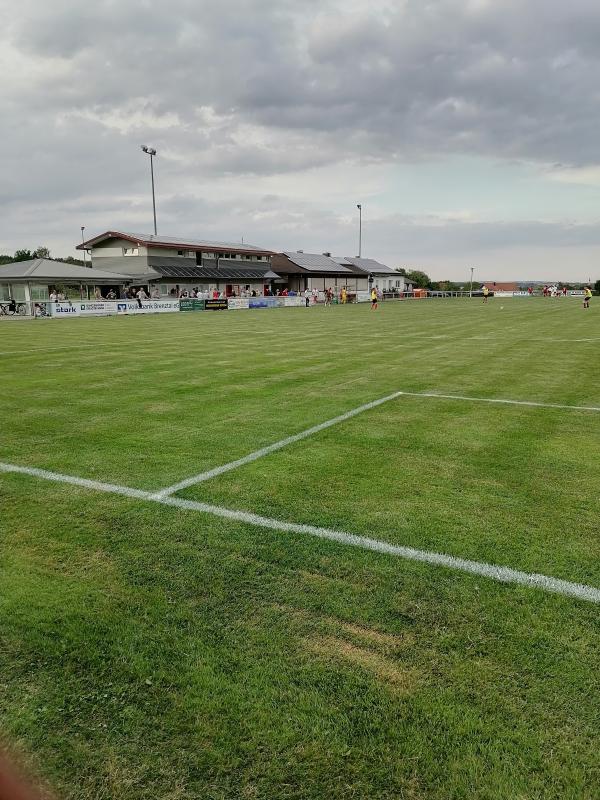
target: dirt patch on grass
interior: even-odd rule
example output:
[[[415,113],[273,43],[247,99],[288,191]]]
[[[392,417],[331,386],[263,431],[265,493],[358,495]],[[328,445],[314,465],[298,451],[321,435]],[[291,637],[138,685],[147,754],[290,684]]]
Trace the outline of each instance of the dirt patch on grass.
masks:
[[[177,405],[173,403],[165,402],[158,402],[152,404],[146,405],[144,409],[144,413],[149,414],[159,414],[168,413],[177,410]]]
[[[414,636],[411,631],[397,635],[380,631],[374,628],[354,623],[350,623],[333,616],[314,614],[305,609],[280,604],[273,607],[279,611],[287,614],[305,623],[309,622],[315,625],[326,627],[332,630],[337,637],[346,634],[362,644],[373,646],[380,649],[391,650],[401,650],[414,643]]]
[[[320,636],[309,638],[304,640],[306,648],[317,655],[333,661],[341,661],[352,666],[358,667],[374,676],[381,682],[391,688],[396,692],[409,693],[413,691],[417,683],[415,671],[371,650],[356,645],[344,639],[331,636]]]

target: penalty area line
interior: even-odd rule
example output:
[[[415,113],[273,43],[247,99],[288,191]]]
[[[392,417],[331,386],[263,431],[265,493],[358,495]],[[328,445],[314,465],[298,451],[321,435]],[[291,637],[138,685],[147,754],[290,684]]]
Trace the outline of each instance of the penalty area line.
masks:
[[[243,457],[182,480],[176,484],[163,488],[152,494],[152,499],[159,500],[177,493],[182,490],[219,476],[231,470],[236,469],[347,420],[390,401],[403,397],[449,400],[491,404],[590,412],[600,412],[600,406],[582,406],[536,401],[532,401],[498,398],[489,398],[429,392],[398,391],[394,393],[351,410],[343,414],[253,452]]]
[[[173,485],[162,489],[152,495],[152,499],[160,500],[182,490],[211,479],[231,470],[236,469],[313,435],[328,428],[341,423],[353,417],[400,397],[403,392],[395,392],[389,395],[365,404],[331,419],[318,424],[296,434],[292,435],[240,458],[183,480]]]
[[[188,511],[195,511],[261,528],[313,537],[405,559],[484,577],[498,582],[524,586],[600,604],[600,588],[568,581],[541,574],[523,572],[509,567],[474,561],[436,552],[397,545],[363,536],[311,525],[287,522],[250,513],[170,496],[160,498],[149,492],[128,487],[27,467],[0,462],[0,472],[22,474],[55,482],[64,483],[87,489],[126,496]]]

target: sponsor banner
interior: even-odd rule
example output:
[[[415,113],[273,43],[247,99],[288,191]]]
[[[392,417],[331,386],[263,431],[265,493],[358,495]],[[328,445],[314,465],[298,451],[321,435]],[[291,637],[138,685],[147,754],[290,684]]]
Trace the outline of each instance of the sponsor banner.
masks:
[[[184,312],[191,311],[203,311],[205,308],[205,300],[200,299],[186,298],[182,298],[179,302],[180,307],[180,311]]]
[[[144,301],[141,309],[136,301],[126,300],[109,301],[78,301],[49,303],[51,316],[58,318],[107,315],[124,314],[139,314],[173,312],[179,311],[179,300],[150,300]]]
[[[303,297],[296,296],[290,297],[283,297],[284,301],[284,306],[288,307],[305,306],[305,301]]]
[[[142,301],[142,308],[139,307],[137,301],[127,300],[122,300],[116,301],[117,309],[117,313],[122,314],[137,314],[160,313],[179,312],[179,300],[146,300]]]
[[[370,302],[370,291],[366,290],[360,290],[356,292],[356,302]]]
[[[494,291],[493,294],[494,297],[501,297],[503,298],[508,297],[512,297],[516,294],[519,294],[511,291]]]
[[[232,297],[228,299],[228,307],[230,310],[247,309],[250,307],[249,302],[249,298],[238,298]]]
[[[65,318],[73,316],[80,316],[80,303],[75,304],[66,302],[49,303],[51,316],[59,318]]]
[[[204,306],[205,310],[228,310],[228,300],[225,298],[220,298],[218,299],[208,299],[204,301]]]
[[[270,297],[257,297],[255,298],[249,298],[249,308],[272,308],[278,305],[277,300],[283,300],[286,298]]]

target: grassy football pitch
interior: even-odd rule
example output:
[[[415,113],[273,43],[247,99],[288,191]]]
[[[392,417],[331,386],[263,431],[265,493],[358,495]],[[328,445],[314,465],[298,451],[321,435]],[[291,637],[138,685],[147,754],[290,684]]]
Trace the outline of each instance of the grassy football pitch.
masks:
[[[367,798],[394,800],[598,798],[599,781],[600,594],[600,373],[597,367],[600,327],[596,306],[584,312],[576,299],[386,302],[376,314],[367,306],[0,323],[0,667],[0,733],[61,798],[72,800],[189,800]],[[418,550],[583,585],[585,597],[470,572],[458,562],[425,564],[409,555]],[[407,392],[223,472],[208,472],[396,392]],[[368,549],[361,540],[321,538],[322,530],[374,539],[386,553]],[[202,478],[159,499],[155,494],[192,476]],[[48,473],[11,473],[11,465]],[[92,481],[87,485],[70,484],[65,476]]]

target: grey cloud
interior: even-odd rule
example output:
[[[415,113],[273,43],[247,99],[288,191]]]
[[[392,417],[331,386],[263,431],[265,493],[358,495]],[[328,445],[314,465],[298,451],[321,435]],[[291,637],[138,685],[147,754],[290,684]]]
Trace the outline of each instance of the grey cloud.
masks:
[[[381,14],[365,0],[363,11],[352,16],[335,0],[172,0],[168,3],[133,0],[98,0],[91,4],[75,4],[70,0],[6,0],[1,15],[0,47],[17,67],[14,78],[0,83],[3,118],[0,195],[3,212],[1,236],[7,245],[33,244],[20,238],[33,228],[54,238],[59,230],[77,230],[77,215],[109,228],[117,222],[140,228],[147,211],[148,173],[137,148],[144,141],[159,148],[160,212],[171,233],[197,233],[231,238],[233,226],[266,246],[352,251],[355,233],[351,223],[284,197],[257,210],[257,203],[236,198],[214,201],[211,187],[224,176],[269,176],[296,173],[331,164],[408,161],[461,153],[574,165],[597,163],[600,11],[596,0],[501,0],[477,4],[463,0],[408,0]],[[510,242],[528,246],[590,246],[597,243],[595,228],[502,223],[478,226],[392,218],[365,225],[366,241],[381,239],[381,257],[405,252],[440,258],[450,247],[467,254],[472,248],[502,249]],[[179,121],[171,127],[156,120],[170,113]]]

